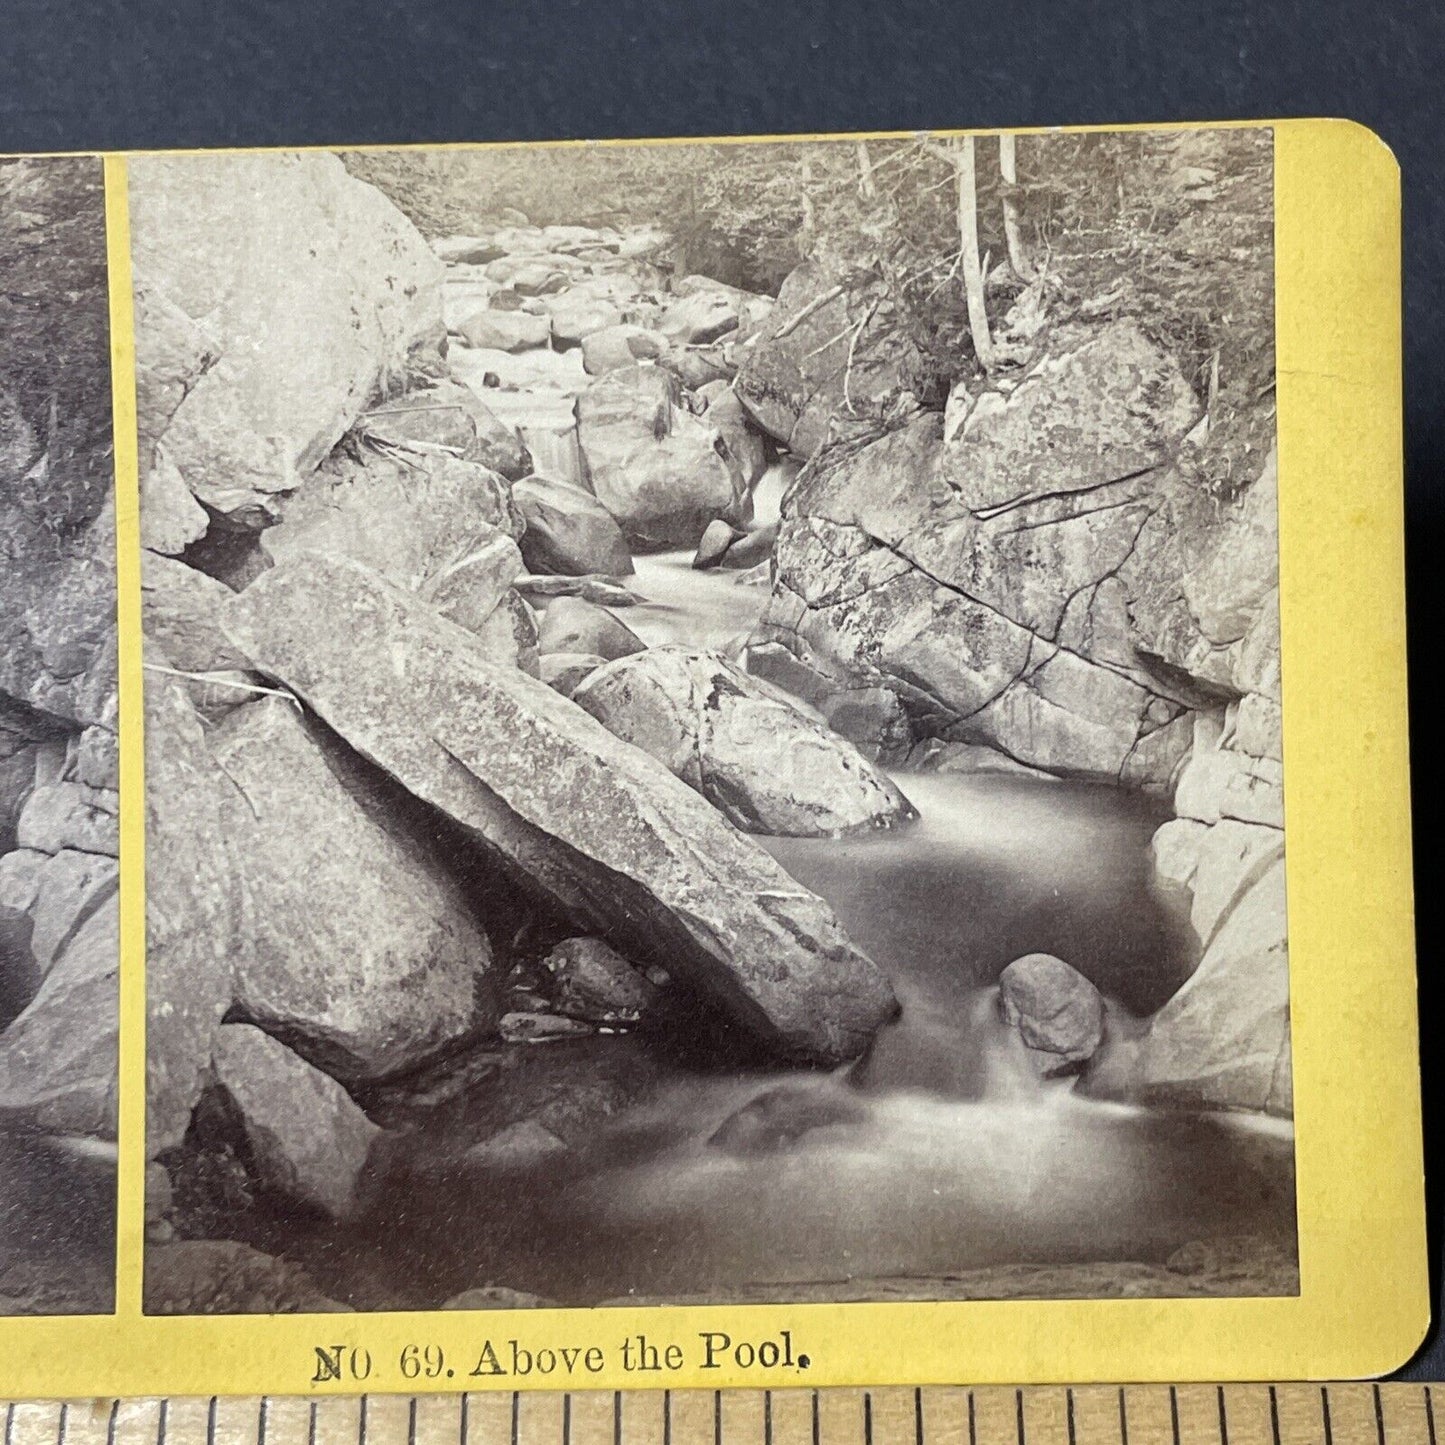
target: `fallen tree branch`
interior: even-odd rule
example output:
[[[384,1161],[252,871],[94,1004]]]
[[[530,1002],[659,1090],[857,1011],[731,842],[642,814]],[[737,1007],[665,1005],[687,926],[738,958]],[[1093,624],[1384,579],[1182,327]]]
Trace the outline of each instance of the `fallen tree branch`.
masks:
[[[845,293],[845,286],[837,285],[815,298],[790,319],[770,338],[776,340],[784,338],[797,328],[810,316]]]
[[[845,408],[850,415],[856,415],[850,395],[850,384],[856,348],[859,338],[879,305],[879,300],[875,299],[859,322],[851,340],[845,367],[843,393]]]
[[[225,687],[257,694],[281,697],[291,703],[299,712],[304,711],[301,702],[294,694],[286,690],[241,682],[218,672],[197,672],[185,671],[153,663],[143,663],[143,670],[152,671],[187,680]]]

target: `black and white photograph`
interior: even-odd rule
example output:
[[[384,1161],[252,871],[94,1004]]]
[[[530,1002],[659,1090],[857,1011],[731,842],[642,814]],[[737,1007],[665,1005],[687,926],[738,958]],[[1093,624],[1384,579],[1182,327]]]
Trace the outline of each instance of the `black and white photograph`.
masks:
[[[98,1314],[111,1310],[114,1290],[117,1105],[119,774],[116,617],[116,552],[105,206],[101,160],[93,157],[0,158],[0,1315]]]
[[[137,377],[145,682],[147,1093],[145,1310],[156,1315],[698,1303],[1297,1295],[1279,628],[1272,132],[1243,128],[139,155],[128,162]],[[88,789],[93,726],[77,651],[39,650],[12,753]],[[5,474],[34,478],[58,410],[21,376],[5,415]],[[25,840],[5,897],[70,854]],[[17,1022],[0,1035],[0,1121],[14,1113],[5,1059]],[[25,1004],[9,952],[1,1021]],[[69,547],[78,529],[68,500],[51,530]]]

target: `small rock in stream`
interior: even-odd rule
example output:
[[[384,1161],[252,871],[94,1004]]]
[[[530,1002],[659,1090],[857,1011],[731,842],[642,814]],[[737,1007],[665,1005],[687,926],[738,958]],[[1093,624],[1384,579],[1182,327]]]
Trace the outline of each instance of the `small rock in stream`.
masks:
[[[633,631],[604,608],[579,598],[562,597],[548,604],[540,626],[539,648],[542,653],[596,654],[610,661],[643,652],[647,646]]]
[[[1103,999],[1093,984],[1068,963],[1051,955],[1036,953],[1019,958],[1006,966],[999,980],[999,1003],[1003,1021],[1017,1028],[1036,1066],[1046,1078],[1077,1070],[1092,1057],[1102,1041],[1104,1028]]]
[[[566,1151],[567,1145],[553,1133],[534,1120],[525,1120],[509,1126],[468,1150],[465,1157],[467,1164],[489,1168],[514,1169],[528,1167],[550,1156]]]
[[[838,1091],[805,1085],[781,1085],[757,1096],[728,1117],[710,1136],[708,1143],[737,1155],[756,1155],[774,1152],[795,1142],[809,1132],[832,1125],[860,1123],[868,1118],[868,1110],[863,1103]]]
[[[746,533],[721,519],[714,519],[704,530],[691,565],[694,570],[704,570],[719,566],[731,548],[745,537]]]
[[[545,961],[557,984],[557,1008],[565,1015],[599,1024],[627,1024],[636,1022],[656,996],[657,987],[606,942],[595,938],[578,937],[564,940],[552,950]]]

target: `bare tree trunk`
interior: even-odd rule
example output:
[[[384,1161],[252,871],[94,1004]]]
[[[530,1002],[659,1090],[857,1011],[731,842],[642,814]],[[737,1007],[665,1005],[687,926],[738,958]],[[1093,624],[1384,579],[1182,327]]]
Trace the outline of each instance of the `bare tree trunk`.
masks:
[[[874,199],[877,193],[873,175],[873,169],[866,141],[860,140],[855,144],[859,169],[859,193],[865,199]]]
[[[1024,281],[1032,280],[1035,273],[1022,236],[1019,208],[1015,188],[1017,184],[1016,153],[1016,138],[1011,134],[1001,134],[999,138],[999,161],[1003,184],[1003,219],[1007,252],[1010,265],[1017,276]]]
[[[811,194],[812,170],[810,161],[805,152],[801,162],[799,182],[799,194],[803,216],[796,240],[798,254],[802,260],[810,260],[813,249],[816,224],[815,210]]]
[[[994,355],[985,302],[984,279],[979,251],[977,217],[976,150],[974,137],[969,135],[958,141],[952,151],[957,180],[957,216],[963,263],[963,277],[970,330],[975,352],[982,367],[987,371],[993,368]]]

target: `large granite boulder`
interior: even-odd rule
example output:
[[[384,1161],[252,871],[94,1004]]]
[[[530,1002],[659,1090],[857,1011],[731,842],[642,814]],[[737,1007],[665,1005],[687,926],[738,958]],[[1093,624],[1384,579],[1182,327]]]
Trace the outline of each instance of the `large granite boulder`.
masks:
[[[617,307],[604,299],[583,295],[573,296],[568,294],[563,304],[551,308],[551,332],[554,343],[560,351],[581,346],[589,336],[621,324],[621,313]]]
[[[0,1123],[49,1133],[115,1140],[117,1130],[119,913],[113,878],[87,910],[78,910],[67,935],[56,943],[54,954],[33,999],[0,1035]]]
[[[549,346],[551,339],[551,324],[548,317],[520,311],[485,308],[475,312],[459,323],[455,330],[469,347],[513,353]]]
[[[1139,651],[1163,666],[1190,676],[1218,700],[1220,696],[1253,694],[1279,703],[1277,450],[1271,446],[1251,480],[1232,498],[1222,499],[1178,481],[1166,490],[1163,505],[1140,532],[1139,544],[1125,572],[1129,586],[1131,622]]]
[[[213,1087],[244,1145],[244,1153],[256,1184],[282,1200],[342,1220],[355,1210],[360,1179],[372,1144],[380,1132],[353,1101],[342,1086],[263,1031],[246,1023],[221,1025],[213,1045]]]
[[[353,748],[447,820],[478,854],[573,921],[576,932],[609,939],[629,960],[663,967],[754,1040],[783,1057],[826,1063],[855,1057],[897,1005],[886,980],[847,938],[827,904],[799,886],[761,849],[723,821],[706,802],[643,752],[619,741],[586,713],[538,680],[488,662],[470,637],[426,605],[348,559],[306,557],[274,568],[233,601],[229,618],[232,634],[263,671],[300,695]]]
[[[340,448],[317,469],[307,485],[279,503],[280,521],[261,534],[261,547],[274,563],[306,551],[353,558],[412,591],[427,586],[503,533],[514,539],[523,531],[505,479],[481,465],[434,450],[400,454],[362,444],[355,449]]]
[[[665,311],[659,321],[659,330],[675,343],[691,346],[706,345],[720,340],[724,335],[737,329],[739,324],[739,308],[727,293],[719,289],[700,289],[674,301]]]
[[[668,352],[669,340],[659,332],[632,323],[623,323],[591,332],[582,339],[581,348],[585,370],[590,375],[598,376],[613,370],[629,368],[643,361],[656,361]]]
[[[230,1015],[260,1025],[334,1078],[355,1085],[414,1068],[460,1040],[488,1031],[497,1017],[491,950],[460,885],[449,876],[442,856],[422,837],[405,829],[376,778],[285,699],[265,698],[234,712],[210,733],[211,754],[241,796],[228,840],[249,923],[249,948],[234,970]]]
[[[916,353],[899,334],[889,304],[876,283],[857,283],[823,263],[806,261],[785,280],[775,304],[747,349],[735,382],[737,395],[758,426],[799,456],[811,457],[826,439],[832,414],[843,407],[852,419],[875,417],[904,386]]]
[[[380,191],[350,175],[336,155],[312,153],[139,156],[129,168],[131,243],[138,286],[136,324],[139,425],[150,444],[142,458],[143,486],[157,468],[169,469],[192,495],[231,526],[259,527],[271,519],[276,495],[298,488],[367,407],[411,370],[435,366],[444,334],[441,312],[441,264],[411,223]],[[205,516],[191,513],[196,537],[204,531]],[[168,551],[185,544],[179,532],[169,539]]]
[[[180,679],[150,671],[145,687],[147,1084],[147,1145],[149,1158],[181,1143],[209,1069],[213,1036],[233,998],[233,972],[244,965],[250,937],[231,839],[246,806],[235,784],[220,768],[207,747],[201,722]]]
[[[849,688],[884,686],[908,709],[914,734],[988,745],[1031,767],[1167,791],[1190,743],[1189,710],[1207,699],[1198,682],[1141,645],[1136,601],[1164,590],[1167,564],[1150,531],[1182,485],[1170,462],[1198,408],[1175,362],[1128,320],[1055,333],[1013,390],[984,392],[948,433],[937,415],[919,414],[864,445],[823,454],[805,469],[787,496],[775,549],[776,586],[753,642],[781,644],[809,669]]]
[[[578,429],[592,491],[632,540],[645,547],[681,546],[696,542],[709,522],[718,517],[737,522],[746,520],[749,509],[748,485],[720,432],[677,405],[676,383],[658,366],[638,366],[613,370],[599,377],[577,402]]]
[[[951,445],[958,464],[949,469],[949,479],[966,507],[977,513],[1063,493],[1088,492],[1167,462],[1199,416],[1200,401],[1170,354],[1147,337],[1137,321],[1128,317],[1096,326],[1061,327],[1037,353],[1010,390],[983,390],[964,412]]]
[[[625,539],[615,519],[589,491],[562,481],[532,475],[513,486],[513,498],[526,526],[519,545],[530,572],[579,576],[597,573],[618,576],[631,574],[635,567]]]
[[[475,462],[512,481],[531,473],[532,461],[515,428],[506,424],[468,387],[453,379],[440,379],[371,407],[363,416],[362,425],[370,440],[402,446],[420,444],[446,447],[466,461]]]
[[[593,671],[571,696],[614,734],[649,753],[747,832],[783,836],[830,836],[895,825],[916,815],[906,797],[850,743],[828,730],[779,689],[748,675],[716,653],[662,645]]]
[[[1186,913],[1201,954],[1194,974],[1135,1036],[1109,1040],[1095,1062],[1089,1085],[1097,1092],[1135,1100],[1292,1113],[1287,913],[1285,896],[1283,802],[1280,784],[1278,715],[1257,707],[1258,694],[1250,694],[1217,714],[1198,714],[1191,753],[1176,794],[1177,817],[1157,830],[1151,847],[1155,884]]]

